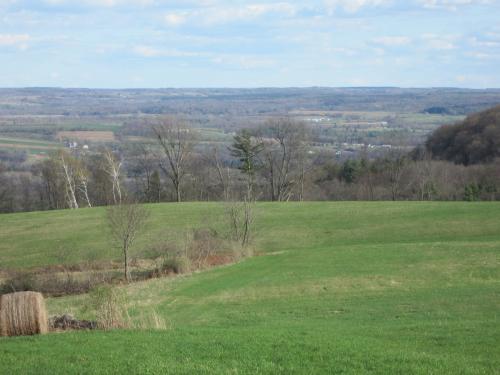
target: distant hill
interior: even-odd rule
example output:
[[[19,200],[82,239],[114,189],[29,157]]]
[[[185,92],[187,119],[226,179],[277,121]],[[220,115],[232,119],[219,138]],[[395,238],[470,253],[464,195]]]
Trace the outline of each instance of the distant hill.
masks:
[[[452,125],[445,125],[437,129],[428,139],[426,143],[427,150],[430,151],[435,158],[448,160],[457,163],[467,165],[488,162],[500,156],[500,104],[490,109],[470,115],[462,122]]]
[[[371,87],[345,88],[312,87],[308,88],[207,88],[123,89],[104,89],[22,88],[0,88],[0,116],[52,115],[71,116],[94,116],[132,114],[151,114],[220,115],[252,115],[287,114],[292,110],[355,111],[364,111],[411,112],[450,115],[465,115],[486,109],[500,102],[500,89],[491,89],[477,90],[457,88],[417,88]]]

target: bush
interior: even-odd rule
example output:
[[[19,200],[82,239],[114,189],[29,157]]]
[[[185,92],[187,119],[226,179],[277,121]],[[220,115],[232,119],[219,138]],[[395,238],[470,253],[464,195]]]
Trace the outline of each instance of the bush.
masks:
[[[102,329],[108,329],[127,328],[130,324],[130,320],[126,306],[126,296],[122,290],[108,286],[99,286],[91,291],[86,309],[95,312],[96,319],[98,327]]]
[[[223,232],[221,233],[212,228],[198,228],[181,233],[175,233],[175,237],[172,240],[159,242],[149,249],[147,253],[155,262],[155,268],[147,274],[150,277],[159,277],[170,274],[180,274],[205,268],[229,263],[252,255],[252,250],[246,241],[243,245],[241,238],[235,240],[227,238],[227,234]],[[246,236],[248,240],[248,233]]]
[[[180,257],[169,258],[164,261],[161,267],[161,273],[166,274],[170,273],[181,274],[189,272],[191,268],[191,263],[190,259],[184,256],[178,256]]]
[[[24,291],[37,291],[35,279],[33,275],[29,273],[18,273],[11,278],[5,281],[0,287],[0,295],[5,294]]]

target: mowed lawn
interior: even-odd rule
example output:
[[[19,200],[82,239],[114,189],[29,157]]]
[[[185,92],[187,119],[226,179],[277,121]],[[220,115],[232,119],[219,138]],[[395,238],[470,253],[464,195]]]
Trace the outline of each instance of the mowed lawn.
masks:
[[[343,202],[316,203],[262,203],[257,206],[255,246],[260,254],[236,264],[186,276],[135,283],[126,288],[133,318],[153,309],[165,319],[168,329],[161,331],[122,331],[50,334],[42,337],[0,338],[0,373],[67,374],[123,374],[206,373],[221,374],[292,373],[359,374],[496,374],[500,366],[500,203]],[[0,215],[0,266],[7,268],[22,268],[57,263],[59,249],[71,249],[71,260],[77,262],[87,258],[111,259],[119,256],[110,244],[103,220],[104,209]],[[138,246],[138,251],[146,250],[161,239],[174,240],[175,231],[215,224],[222,219],[223,206],[213,203],[151,204],[151,221]],[[80,312],[87,296],[48,299],[50,313]]]

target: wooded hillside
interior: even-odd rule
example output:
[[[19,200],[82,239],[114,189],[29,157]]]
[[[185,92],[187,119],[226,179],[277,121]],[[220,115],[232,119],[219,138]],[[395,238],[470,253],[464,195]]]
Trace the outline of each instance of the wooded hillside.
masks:
[[[439,159],[443,159],[466,165],[488,162],[500,156],[500,104],[491,109],[468,116],[464,121],[453,125],[446,125],[439,128],[430,136],[426,144],[427,150],[431,152],[434,157]]]

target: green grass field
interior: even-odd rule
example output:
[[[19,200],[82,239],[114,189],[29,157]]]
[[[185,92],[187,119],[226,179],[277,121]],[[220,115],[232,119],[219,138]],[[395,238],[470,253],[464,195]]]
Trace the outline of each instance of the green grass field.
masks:
[[[154,309],[166,320],[168,329],[163,331],[124,331],[51,334],[41,337],[0,338],[0,374],[125,374],[187,374],[200,373],[223,374],[317,374],[496,374],[500,366],[500,267],[500,203],[333,202],[316,203],[258,204],[255,245],[262,253],[239,263],[187,276],[160,279],[132,284],[126,290],[130,303],[130,314],[134,317],[149,309]],[[57,250],[63,248],[72,249],[72,261],[79,262],[90,254],[103,259],[118,258],[107,239],[102,209],[82,209],[78,211],[62,211],[0,215],[0,265],[6,268],[22,268],[57,263]],[[151,205],[151,224],[138,245],[138,251],[142,251],[163,236],[167,238],[180,229],[202,226],[220,216],[223,208],[216,204],[187,203]],[[48,299],[50,313],[79,312],[87,296]]]

